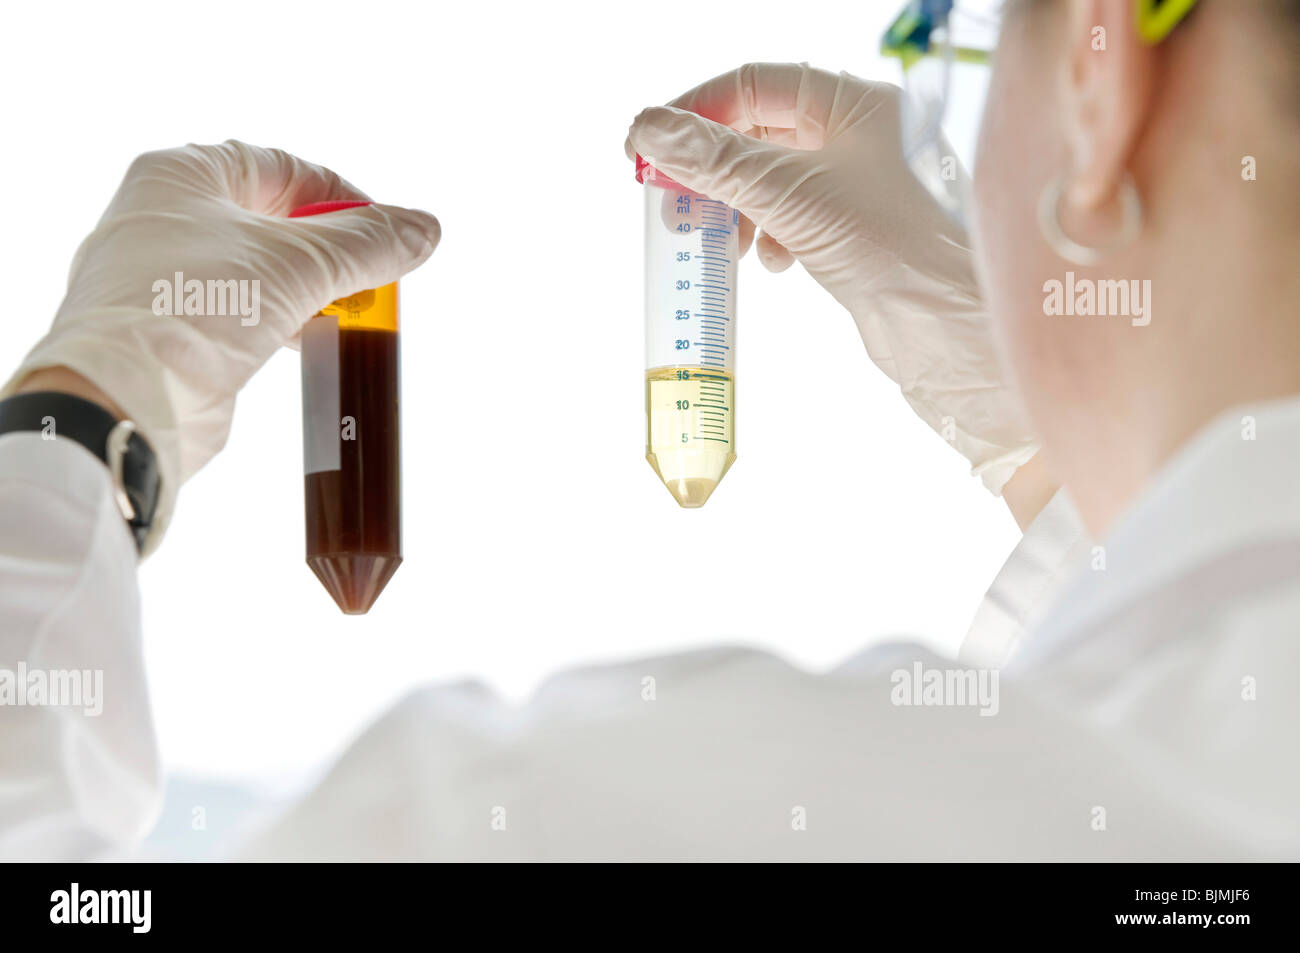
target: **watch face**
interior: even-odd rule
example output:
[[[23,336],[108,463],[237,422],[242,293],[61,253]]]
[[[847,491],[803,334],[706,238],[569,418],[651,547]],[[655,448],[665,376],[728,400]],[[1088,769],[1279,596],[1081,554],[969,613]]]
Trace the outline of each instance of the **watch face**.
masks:
[[[144,539],[153,525],[161,492],[161,479],[154,451],[138,432],[133,432],[129,440],[127,451],[122,460],[122,483],[133,504],[134,516],[129,520],[138,530],[138,542],[142,547]]]

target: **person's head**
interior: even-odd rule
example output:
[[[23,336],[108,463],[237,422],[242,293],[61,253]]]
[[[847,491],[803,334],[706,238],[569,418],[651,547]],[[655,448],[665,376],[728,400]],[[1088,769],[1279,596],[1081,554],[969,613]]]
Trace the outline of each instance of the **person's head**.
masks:
[[[1138,36],[1134,0],[1009,0],[983,119],[974,183],[980,269],[1006,353],[1032,420],[1043,436],[1047,463],[1071,489],[1091,530],[1103,530],[1170,453],[1213,415],[1235,404],[1300,392],[1300,318],[1295,300],[1300,208],[1300,0],[1201,0],[1163,40],[1152,45]]]

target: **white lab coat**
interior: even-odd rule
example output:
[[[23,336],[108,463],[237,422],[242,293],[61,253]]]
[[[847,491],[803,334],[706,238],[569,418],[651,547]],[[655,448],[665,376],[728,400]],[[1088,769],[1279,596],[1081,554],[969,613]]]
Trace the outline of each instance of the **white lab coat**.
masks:
[[[904,678],[957,666],[911,645],[876,648],[825,675],[811,675],[762,652],[720,649],[568,672],[549,681],[526,707],[515,710],[475,685],[433,687],[412,693],[358,739],[314,790],[242,847],[249,858],[612,859],[1300,859],[1300,437],[1300,399],[1232,411],[1212,423],[1171,461],[1099,549],[1085,539],[1068,499],[1059,494],[1036,520],[994,583],[962,650],[963,665],[1001,666],[996,705],[918,706]],[[0,667],[101,667],[115,688],[98,719],[37,707],[0,709],[0,857],[82,857],[128,846],[147,832],[158,812],[161,783],[143,677],[134,554],[110,496],[103,466],[74,444],[24,434],[0,437]],[[1253,417],[1255,439],[1243,439],[1243,417]]]

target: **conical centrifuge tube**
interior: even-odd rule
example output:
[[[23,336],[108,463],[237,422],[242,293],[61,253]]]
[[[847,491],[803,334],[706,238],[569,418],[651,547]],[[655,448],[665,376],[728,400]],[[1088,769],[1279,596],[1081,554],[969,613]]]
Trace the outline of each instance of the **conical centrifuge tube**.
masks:
[[[361,615],[370,609],[402,561],[399,414],[399,303],[397,282],[376,289],[362,290],[334,302],[310,320],[301,332],[307,563],[343,612]],[[317,203],[295,209],[290,217],[319,215],[369,203],[348,201]]]
[[[734,421],[735,303],[739,215],[733,208],[678,185],[637,156],[637,178],[645,187],[645,282],[647,459],[680,506],[691,508],[704,505],[735,459]]]

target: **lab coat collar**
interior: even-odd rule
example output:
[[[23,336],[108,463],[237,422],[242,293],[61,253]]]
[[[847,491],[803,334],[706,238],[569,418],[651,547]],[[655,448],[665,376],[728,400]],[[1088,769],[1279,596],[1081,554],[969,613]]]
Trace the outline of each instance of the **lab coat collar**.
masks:
[[[1117,524],[1103,544],[1092,550],[1090,564],[1079,568],[1011,663],[1012,668],[1030,668],[1140,601],[1144,595],[1230,552],[1259,544],[1300,539],[1300,395],[1269,403],[1239,406],[1218,416],[1176,453]]]

